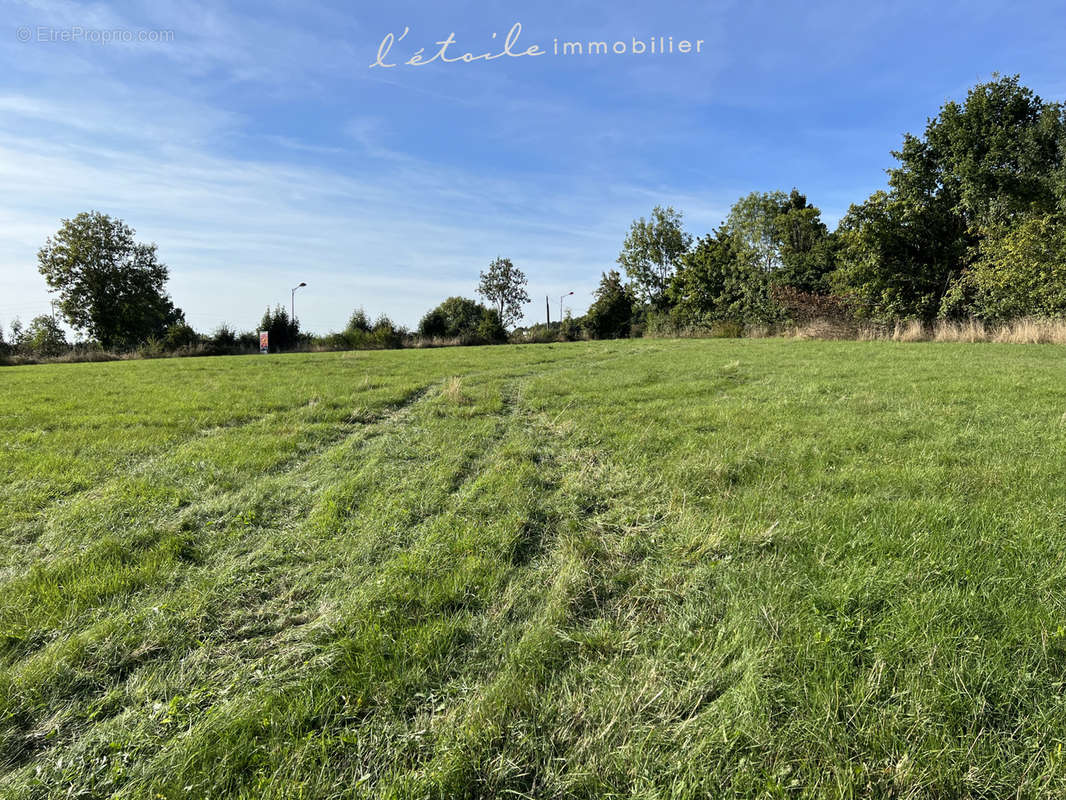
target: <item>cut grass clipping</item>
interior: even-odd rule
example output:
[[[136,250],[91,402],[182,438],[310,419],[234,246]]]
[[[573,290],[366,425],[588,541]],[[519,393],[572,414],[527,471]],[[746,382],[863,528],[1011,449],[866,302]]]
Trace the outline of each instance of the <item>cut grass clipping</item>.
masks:
[[[0,792],[3,798],[905,797],[1060,797],[1066,794],[1066,350],[1050,345],[753,340],[651,341],[14,367],[0,372]]]

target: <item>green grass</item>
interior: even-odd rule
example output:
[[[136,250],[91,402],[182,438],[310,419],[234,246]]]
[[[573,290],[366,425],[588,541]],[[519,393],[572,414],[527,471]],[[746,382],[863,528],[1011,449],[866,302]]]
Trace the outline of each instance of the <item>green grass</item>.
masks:
[[[1066,350],[1053,346],[719,340],[626,342],[40,366],[0,369],[0,797],[246,798],[666,797],[1062,797],[1066,780]]]

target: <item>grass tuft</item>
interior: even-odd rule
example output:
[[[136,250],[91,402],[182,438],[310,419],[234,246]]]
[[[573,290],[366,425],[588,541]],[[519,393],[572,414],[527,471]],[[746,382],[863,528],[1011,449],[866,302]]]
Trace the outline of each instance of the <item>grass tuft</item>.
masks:
[[[471,400],[464,394],[463,387],[463,378],[456,376],[451,376],[443,382],[441,390],[441,396],[448,402],[455,405],[467,405]]]

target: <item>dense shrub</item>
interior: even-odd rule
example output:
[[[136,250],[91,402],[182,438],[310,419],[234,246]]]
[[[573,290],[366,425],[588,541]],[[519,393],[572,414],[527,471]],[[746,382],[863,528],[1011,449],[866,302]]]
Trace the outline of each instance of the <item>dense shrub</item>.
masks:
[[[181,349],[190,349],[196,345],[201,341],[201,337],[187,324],[183,322],[179,322],[168,327],[162,339],[162,345],[165,350],[172,352]]]
[[[435,308],[425,314],[419,324],[418,334],[425,339],[434,340],[441,340],[445,339],[468,344],[487,344],[504,342],[508,337],[497,310],[488,308],[471,299],[456,296],[448,298]]]
[[[672,307],[668,317],[649,320],[649,330],[662,333],[669,329],[710,328],[715,322],[767,323],[778,319],[780,312],[770,295],[772,284],[769,273],[755,260],[755,250],[738,247],[734,236],[723,228],[714,234],[703,237],[683,260],[682,267],[672,281],[669,291]]]
[[[238,348],[239,352],[246,352],[250,353],[259,351],[260,347],[260,341],[257,331],[245,331],[240,333],[237,337]]]
[[[364,337],[364,346],[386,349],[392,349],[401,347],[407,334],[406,330],[392,322],[386,315],[382,314],[375,320],[368,333],[357,329],[358,333],[362,333]],[[357,332],[352,330],[353,335]]]
[[[944,299],[940,315],[945,318],[957,318],[971,315],[984,320],[1008,320],[1027,316],[1058,317],[1066,315],[1066,216],[1059,214],[1032,216],[1012,227],[987,232],[980,245],[978,258],[955,283]]]
[[[583,317],[575,318],[567,311],[559,325],[559,337],[561,341],[576,341],[584,338],[586,319]]]
[[[817,294],[789,286],[774,286],[771,290],[771,298],[780,309],[783,316],[789,321],[802,324],[818,320],[829,320],[839,322],[846,322],[852,320],[852,313],[847,299],[837,295]]]

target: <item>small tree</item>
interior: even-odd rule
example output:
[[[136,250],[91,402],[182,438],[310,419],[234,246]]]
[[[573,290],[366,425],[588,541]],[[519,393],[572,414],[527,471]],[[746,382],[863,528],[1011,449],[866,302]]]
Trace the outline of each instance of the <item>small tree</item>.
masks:
[[[170,325],[183,321],[182,310],[175,308],[165,290],[168,268],[157,260],[155,244],[137,243],[134,238],[135,232],[122,221],[96,211],[78,214],[74,219],[63,220],[60,230],[46,241],[38,254],[39,270],[52,290],[59,293],[61,312],[73,327],[87,332],[106,348],[132,348],[152,337],[161,337]]]
[[[386,314],[381,314],[375,319],[370,332],[370,338],[374,346],[389,349],[400,348],[407,332],[405,328],[396,324]]]
[[[633,281],[642,298],[657,308],[661,308],[666,302],[666,290],[680,260],[691,244],[691,236],[682,229],[682,215],[671,207],[655,206],[649,221],[642,218],[633,222],[617,261]]]
[[[22,344],[23,338],[23,324],[17,316],[11,323],[10,328],[10,336],[11,340],[9,346],[13,349],[17,351]]]
[[[179,322],[168,327],[162,341],[163,348],[168,351],[175,351],[186,348],[190,348],[200,343],[201,339],[200,335],[190,326],[183,322]]]
[[[346,331],[354,333],[355,332],[369,333],[373,327],[364,309],[361,307],[353,311],[353,312],[347,324]]]
[[[602,275],[601,282],[595,293],[595,300],[589,309],[585,318],[587,327],[591,335],[597,338],[609,338],[626,337],[630,335],[633,315],[634,299],[632,292],[623,284],[620,274],[614,269]]]
[[[69,350],[70,346],[63,331],[52,316],[41,315],[34,318],[21,337],[20,348],[41,357],[55,357]]]
[[[490,263],[487,270],[480,273],[479,294],[495,308],[504,327],[509,327],[522,318],[522,305],[530,301],[526,288],[528,282],[523,272],[512,264],[511,259],[498,257]]]
[[[226,324],[224,323],[219,326],[211,337],[211,341],[215,346],[223,348],[235,348],[238,343],[238,338],[236,332]]]

